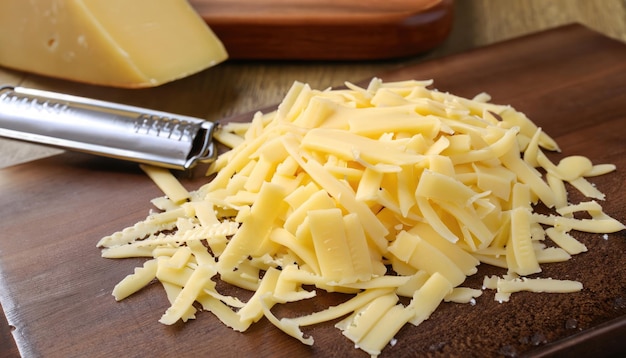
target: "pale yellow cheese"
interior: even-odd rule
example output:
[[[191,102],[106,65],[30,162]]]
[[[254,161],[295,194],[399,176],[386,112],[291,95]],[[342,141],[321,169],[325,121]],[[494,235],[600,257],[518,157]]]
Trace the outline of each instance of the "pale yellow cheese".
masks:
[[[435,156],[439,155],[448,148],[450,144],[450,140],[446,137],[445,136],[441,136],[426,150],[425,155],[430,156]]]
[[[159,321],[164,324],[170,325],[175,323],[179,319],[186,315],[189,308],[201,293],[205,285],[209,282],[211,278],[216,272],[211,266],[200,265],[195,269],[183,288],[175,299],[171,307],[166,310],[166,311]]]
[[[554,194],[550,189],[547,183],[543,181],[534,168],[519,157],[519,151],[516,145],[500,157],[504,166],[510,170],[515,172],[520,182],[524,183],[530,186],[531,190],[539,197],[544,204],[550,208],[555,207],[556,199]]]
[[[421,176],[416,189],[415,195],[437,200],[451,202],[464,207],[476,193],[474,191],[453,178],[445,175],[428,170],[424,170]]]
[[[220,159],[222,156],[218,157],[217,162],[218,168],[214,167],[210,168],[209,175],[214,170],[219,169],[215,178],[210,182],[201,188],[200,190],[204,192],[212,192],[215,190],[225,188],[236,173],[241,173],[244,168],[251,163],[250,156],[269,139],[271,133],[264,133],[246,143],[231,152],[227,152],[225,163],[221,162]]]
[[[450,157],[455,164],[461,164],[466,163],[477,162],[490,159],[495,157],[499,157],[511,150],[516,143],[516,136],[518,132],[516,127],[503,133],[500,138],[488,147],[479,149],[465,153],[459,154],[455,154]]]
[[[320,311],[308,315],[290,319],[292,321],[301,326],[306,326],[328,321],[338,318],[355,311],[368,303],[375,298],[388,294],[394,290],[386,288],[380,288],[378,289],[372,289],[363,291],[347,301]]]
[[[510,195],[512,184],[515,179],[515,173],[512,172],[501,166],[491,167],[475,164],[474,163],[474,168],[477,174],[477,186],[483,190],[490,191],[499,198],[508,201]]]
[[[308,243],[298,239],[296,236],[287,230],[282,228],[276,228],[270,233],[269,238],[275,242],[291,250],[316,274],[321,274],[317,257],[313,248]]]
[[[299,127],[308,128],[333,127],[345,127],[345,117],[340,115],[336,116],[337,111],[340,111],[340,104],[325,98],[316,96],[309,98],[309,102],[292,122]]]
[[[394,306],[383,315],[374,328],[370,330],[356,346],[373,356],[379,355],[387,344],[393,339],[395,334],[399,332],[402,327],[414,316],[414,307],[405,307],[400,304]]]
[[[568,193],[564,182],[560,179],[554,175],[547,173],[546,176],[546,180],[550,188],[555,195],[555,207],[558,209],[567,206]]]
[[[262,297],[267,293],[271,293],[276,285],[281,271],[271,268],[273,269],[268,270],[263,278],[259,287],[244,307],[241,308],[237,313],[243,322],[257,322],[263,315],[263,305],[266,304],[273,305]]]
[[[501,125],[510,128],[516,126],[520,128],[520,133],[530,139],[538,131],[538,127],[523,113],[515,110],[509,106],[499,113],[502,119]],[[544,132],[541,132],[538,139],[538,144],[542,147],[552,151],[561,151],[557,143]]]
[[[310,222],[311,232],[314,244],[316,255],[319,261],[321,274],[331,280],[339,282],[342,281],[350,282],[354,281],[354,269],[352,262],[350,251],[343,223],[343,217],[340,209],[334,208],[330,209],[311,210],[307,214]]]
[[[497,288],[499,292],[508,293],[523,291],[558,293],[576,292],[581,290],[583,287],[580,282],[568,280],[544,279],[537,278],[537,279],[520,278],[519,279],[508,280],[498,279]]]
[[[190,278],[194,271],[191,267],[185,266],[181,268],[176,268],[171,266],[167,264],[171,257],[164,256],[160,256],[156,258],[158,263],[156,277],[160,282],[168,282],[180,286],[184,286]]]
[[[424,159],[422,156],[403,152],[400,148],[396,147],[392,142],[387,143],[347,132],[334,129],[315,128],[308,131],[302,140],[301,144],[305,149],[320,151],[326,153],[332,153],[343,159],[352,160],[359,158],[371,163],[395,164],[397,165],[414,164]]]
[[[444,299],[444,297],[450,293],[455,285],[438,272],[434,272],[428,279],[414,294],[409,306],[415,310],[413,317],[410,318],[410,322],[414,325],[418,325],[430,317],[430,316]]]
[[[213,134],[213,138],[223,144],[229,147],[235,147],[239,145],[244,142],[244,138],[241,136],[229,131],[222,127],[218,126],[216,130],[214,130]]]
[[[587,172],[591,171],[593,167],[592,163],[587,157],[581,156],[570,156],[562,159],[557,166],[564,180],[571,181],[581,177]]]
[[[263,183],[269,181],[271,178],[271,174],[274,170],[274,164],[265,158],[266,157],[261,156],[255,163],[245,182],[243,189],[250,193],[255,193],[259,191]]]
[[[453,217],[460,227],[466,243],[475,250],[477,248],[483,248],[490,244],[494,236],[494,233],[492,233],[480,217],[479,213],[471,206],[462,207],[453,203],[445,202],[439,202],[438,206]]]
[[[302,343],[308,345],[313,345],[314,341],[312,337],[305,337],[299,326],[294,322],[287,319],[279,319],[271,312],[270,307],[266,304],[268,295],[261,298],[261,302],[264,315],[273,324],[284,332],[293,337],[297,339]]]
[[[163,211],[167,211],[172,210],[178,207],[178,205],[165,196],[160,196],[162,197],[157,197],[152,199],[151,202],[158,210]]]
[[[469,304],[475,305],[476,303],[475,298],[482,295],[482,291],[477,289],[473,289],[466,287],[456,287],[448,294],[444,298],[444,302],[467,303],[471,303]]]
[[[236,233],[220,257],[219,264],[223,270],[232,270],[252,252],[256,252],[264,240],[269,236],[272,222],[269,218],[275,218],[279,212],[275,207],[277,203],[281,203],[285,195],[283,189],[275,185],[266,182],[261,189],[261,194],[251,209],[251,213],[247,220]]]
[[[398,298],[395,294],[391,293],[390,294],[378,297],[349,316],[335,325],[337,328],[341,329],[343,334],[357,345],[387,312],[390,309],[398,303]]]
[[[190,196],[189,192],[183,187],[170,171],[164,168],[156,167],[142,164],[140,167],[159,187],[172,202],[176,204],[179,204],[188,199]]]
[[[371,257],[373,256],[369,247],[365,233],[359,219],[358,215],[354,213],[350,213],[342,217],[347,242],[349,250],[349,259],[352,263],[354,274],[352,280],[366,282],[375,276]]]
[[[135,241],[138,237],[142,238],[149,235],[157,233],[163,230],[170,230],[175,228],[176,220],[179,217],[184,216],[185,210],[182,208],[176,208],[176,209],[148,215],[145,220],[141,221],[130,227],[128,227],[111,235],[103,237],[97,244],[98,247],[112,247],[127,244]]]
[[[224,61],[227,57],[226,49],[186,0],[164,0],[155,5],[151,0],[111,0],[107,1],[91,0],[41,0],[35,1],[8,0],[0,2],[0,65],[34,73],[94,84],[123,87],[152,87],[193,74]]]
[[[219,221],[215,212],[214,206],[212,203],[205,201],[198,201],[191,203],[193,207],[195,214],[199,221],[202,226],[207,226],[217,224],[219,224]]]
[[[187,246],[190,250],[196,263],[200,265],[210,265],[215,263],[213,256],[208,252],[207,252],[206,248],[203,243],[199,240],[195,240],[187,242]]]
[[[251,321],[244,322],[240,320],[240,316],[220,300],[205,294],[198,296],[197,300],[202,306],[204,310],[212,312],[222,323],[236,331],[242,332],[249,328]]]
[[[182,287],[168,282],[163,281],[161,283],[166,293],[168,300],[170,304],[174,304],[176,302],[176,298],[179,296],[182,291]],[[190,319],[195,319],[197,310],[193,305],[189,305],[186,311],[181,315],[180,320],[186,323]]]
[[[418,236],[410,234],[406,232],[401,232],[397,237],[396,241],[410,240],[415,241],[415,246],[409,258],[408,263],[419,270],[423,270],[432,275],[439,274],[445,277],[454,287],[463,282],[466,276],[461,270],[446,254]],[[393,244],[389,247],[389,251],[394,254],[398,252],[401,246],[396,246]]]
[[[418,223],[407,232],[411,234],[417,235],[422,239],[427,241],[432,245],[451,259],[462,271],[466,276],[470,276],[477,272],[477,267],[479,263],[472,255],[458,246],[451,243],[439,235],[437,233],[434,229],[425,223]]]
[[[452,232],[450,228],[443,222],[441,218],[428,199],[424,197],[417,197],[417,201],[419,209],[424,218],[432,227],[437,233],[452,243],[456,243],[459,239],[459,237],[456,233]]]
[[[586,177],[590,177],[602,175],[607,174],[611,172],[616,170],[616,166],[613,164],[596,164],[598,165],[594,165],[591,169],[584,173],[585,178]]]
[[[510,248],[513,254],[516,265],[515,272],[521,275],[527,275],[539,272],[541,271],[535,252],[532,246],[532,239],[530,230],[531,226],[531,217],[530,210],[526,207],[529,200],[529,190],[527,186],[522,184],[516,184],[514,188],[513,208],[511,214],[511,235],[509,243],[507,245],[507,250]],[[524,197],[520,200],[519,196]]]
[[[424,135],[428,138],[434,138],[439,131],[441,123],[439,119],[433,116],[423,117],[416,113],[414,104],[406,107],[375,107],[363,110],[358,117],[348,117],[349,131],[368,137],[376,138],[385,133],[392,132],[420,133]],[[384,121],[380,120],[381,117],[389,117]]]
[[[352,288],[366,290],[366,289],[385,288],[398,288],[402,287],[411,283],[413,276],[400,276],[381,275],[372,278],[366,281],[362,281],[353,283],[342,283],[337,285],[343,288]]]
[[[336,208],[311,210],[306,213],[310,224],[312,238],[317,259],[319,264],[321,275],[328,279],[342,284],[368,280],[372,277],[373,271],[370,259],[370,254],[365,234],[361,226],[357,214],[351,214],[343,216],[341,210]]]
[[[428,155],[428,170],[431,172],[437,173],[451,177],[456,177],[457,171],[449,156],[443,155]],[[418,177],[421,180],[419,173],[414,170],[412,174],[414,177],[414,181],[417,181]]]
[[[582,243],[566,232],[560,231],[554,228],[547,228],[546,232],[552,241],[553,241],[567,252],[573,255],[588,251],[587,250],[587,247]]]
[[[173,269],[177,269],[179,270],[186,266],[190,259],[192,255],[192,250],[188,247],[180,247],[167,261],[163,261],[162,264],[167,266]]]
[[[302,284],[300,282],[293,280],[292,281],[288,275],[283,275],[284,270],[283,270],[276,283],[274,290],[271,294],[273,300],[278,303],[294,302],[315,297],[317,294],[315,290],[308,291],[302,288]],[[296,265],[291,265],[292,267]]]
[[[605,200],[605,195],[592,185],[589,181],[582,177],[580,177],[568,182],[577,189],[584,195],[589,198],[593,198],[601,200]]]
[[[335,204],[326,191],[322,190],[318,190],[307,198],[304,202],[300,203],[287,217],[285,221],[284,228],[293,234],[295,234],[298,226],[303,222],[309,211],[314,210],[328,209],[335,208]],[[308,187],[314,187],[313,185]]]
[[[330,292],[356,293],[360,291],[358,288],[351,288],[345,289],[345,285],[334,282],[329,284],[329,280],[318,274],[313,273],[305,267],[298,267],[292,263],[283,268],[280,278],[280,280],[295,282],[302,285],[312,285]]]
[[[407,282],[400,286],[396,290],[396,294],[403,297],[413,297],[413,295],[417,290],[421,288],[430,276],[424,271],[418,271],[411,275],[407,281]]]
[[[563,262],[568,260],[572,257],[567,251],[559,247],[547,247],[539,250],[535,250],[535,255],[536,259],[539,264],[559,262]]]
[[[311,177],[317,183],[322,187],[344,207],[348,210],[357,214],[366,232],[379,248],[383,251],[386,245],[382,239],[388,232],[376,218],[374,214],[363,202],[356,200],[354,192],[348,187],[327,173],[319,163],[313,160],[305,161],[297,149],[297,145],[289,138],[283,138],[286,148],[290,154]]]
[[[626,228],[626,226],[618,221],[604,214],[593,219],[582,219],[570,218],[561,216],[536,214],[535,212],[532,217],[538,222],[546,225],[550,225],[561,231],[567,231],[574,230],[586,232],[601,233],[610,233],[617,232]]]
[[[144,263],[143,267],[136,268],[134,274],[128,275],[114,287],[112,293],[116,300],[121,300],[127,297],[141,289],[156,277],[157,265],[157,260],[149,260]]]
[[[348,83],[346,89],[318,91],[296,82],[276,112],[256,113],[251,123],[224,129],[237,138],[226,138],[237,146],[219,157],[208,173],[217,176],[183,200],[157,199],[153,204],[165,212],[153,214],[133,227],[101,240],[104,257],[139,256],[156,258],[156,279],[163,283],[172,305],[165,321],[194,318],[193,298],[229,327],[242,332],[264,317],[281,331],[305,344],[313,344],[313,337],[304,336],[301,327],[343,318],[337,326],[357,347],[376,357],[406,323],[421,324],[445,301],[475,304],[482,290],[461,286],[467,277],[476,273],[479,262],[501,267],[506,275],[485,280],[483,289],[494,289],[496,301],[507,302],[513,291],[564,292],[583,289],[580,282],[553,279],[528,280],[524,275],[537,274],[545,264],[565,261],[586,249],[571,230],[612,233],[625,227],[605,213],[595,200],[568,204],[567,191],[570,187],[586,196],[599,197],[586,177],[614,170],[610,165],[592,165],[586,158],[568,157],[555,166],[541,150],[558,150],[557,144],[524,116],[510,107],[490,104],[485,94],[471,100],[424,88],[431,82],[407,81],[386,84],[375,78],[366,89]],[[316,300],[320,291],[351,295],[342,304],[292,318],[281,317],[272,306],[303,300]],[[198,269],[219,275],[222,283],[252,291],[252,298],[245,302],[218,292],[215,280],[198,281]],[[534,212],[536,202],[553,208],[548,216]],[[147,280],[153,273],[139,270],[137,275]],[[410,304],[398,303],[398,295],[410,299]],[[178,299],[186,291],[194,294]]]

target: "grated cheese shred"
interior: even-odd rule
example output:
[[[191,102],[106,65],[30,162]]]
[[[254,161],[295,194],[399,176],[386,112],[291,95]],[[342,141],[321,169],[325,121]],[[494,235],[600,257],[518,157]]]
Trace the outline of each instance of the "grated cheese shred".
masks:
[[[395,334],[407,323],[418,326],[443,302],[474,303],[485,289],[496,290],[495,299],[505,303],[515,291],[572,293],[583,289],[582,282],[525,276],[540,275],[542,264],[563,261],[588,250],[571,231],[607,234],[623,230],[625,226],[605,213],[598,201],[605,197],[588,179],[615,171],[613,164],[595,164],[583,156],[568,156],[555,165],[543,151],[560,151],[558,144],[523,114],[508,106],[489,103],[491,97],[483,92],[471,100],[431,89],[432,81],[406,81],[385,83],[375,77],[365,89],[347,82],[345,89],[312,90],[307,84],[295,82],[276,111],[255,114],[251,122],[222,125],[214,137],[233,149],[219,156],[206,173],[215,177],[197,190],[187,191],[167,170],[141,166],[166,195],[152,201],[158,210],[137,224],[99,240],[103,258],[149,257],[145,264],[126,277],[112,290],[116,300],[124,299],[154,281],[161,282],[171,304],[159,321],[165,325],[196,318],[198,308],[211,312],[226,325],[241,333],[264,317],[288,335],[310,346],[315,337],[306,337],[300,328],[338,319],[337,328],[358,348],[375,357],[389,344],[396,344]],[[339,305],[298,317],[280,318],[270,310],[276,304],[316,298],[316,289],[343,293],[351,297]],[[485,277],[482,289],[461,287],[467,277],[475,274],[480,263],[506,268],[503,277]],[[218,276],[223,282],[254,292],[247,301],[218,292],[215,280]],[[590,200],[570,205],[567,190],[578,190]],[[538,202],[553,210],[547,215],[532,211]],[[398,297],[406,297],[410,303],[404,306]],[[582,212],[587,214],[583,220],[573,215]]]

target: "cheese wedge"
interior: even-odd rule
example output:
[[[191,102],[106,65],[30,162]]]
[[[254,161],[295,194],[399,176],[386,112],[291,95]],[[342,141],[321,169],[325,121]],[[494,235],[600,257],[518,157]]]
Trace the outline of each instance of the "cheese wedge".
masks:
[[[33,1],[5,0],[0,3],[0,65],[19,70],[91,84],[133,88],[157,86],[193,74],[224,61],[228,54],[221,42],[186,0],[163,0],[156,2],[149,0],[39,0]]]

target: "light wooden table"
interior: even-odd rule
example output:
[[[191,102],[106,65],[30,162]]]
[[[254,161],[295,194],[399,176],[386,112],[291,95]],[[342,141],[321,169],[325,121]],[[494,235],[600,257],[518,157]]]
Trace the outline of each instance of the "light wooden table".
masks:
[[[426,54],[414,58],[386,61],[342,62],[283,62],[261,61],[227,62],[197,75],[153,89],[143,90],[125,90],[96,88],[86,85],[71,83],[0,69],[0,84],[17,85],[60,91],[85,96],[98,96],[99,98],[215,120],[278,103],[295,80],[306,82],[316,89],[342,85],[344,81],[357,82],[366,80],[377,74],[403,66],[464,51],[566,24],[578,22],[607,36],[626,42],[626,0],[456,0],[454,26],[449,38],[438,48]],[[58,150],[0,138],[0,168],[26,162],[58,153]],[[9,343],[10,335],[0,309],[0,356],[18,356],[17,349]]]
[[[565,24],[577,22],[608,36],[626,41],[626,0],[506,0],[456,0],[455,23],[449,38],[438,48],[426,54],[414,58],[386,61],[344,62],[300,62],[296,63],[264,61],[227,62],[194,76],[158,88],[145,90],[131,90],[105,89],[44,78],[12,71],[0,69],[0,83],[61,91],[86,96],[95,96],[99,98],[215,120],[278,103],[295,80],[309,83],[314,88],[322,89],[331,86],[341,86],[344,81],[359,82],[385,71],[410,64],[463,51]],[[0,168],[56,154],[59,150],[0,138]]]

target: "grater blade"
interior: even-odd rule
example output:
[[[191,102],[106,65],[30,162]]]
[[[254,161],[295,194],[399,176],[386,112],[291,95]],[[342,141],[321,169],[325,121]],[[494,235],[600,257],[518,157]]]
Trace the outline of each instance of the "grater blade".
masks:
[[[52,92],[20,87],[5,86],[0,88],[0,136],[30,142],[163,167],[172,169],[187,170],[200,163],[212,162],[216,156],[216,147],[212,140],[216,123],[197,118],[132,106]]]

